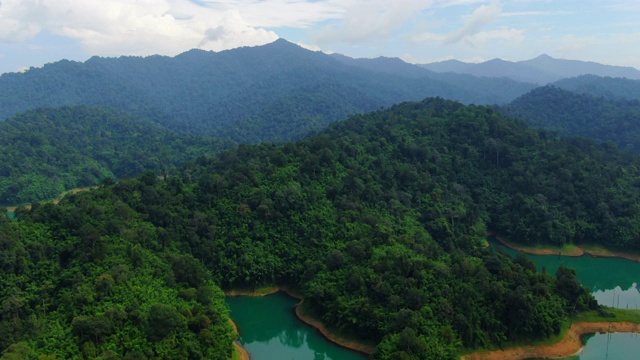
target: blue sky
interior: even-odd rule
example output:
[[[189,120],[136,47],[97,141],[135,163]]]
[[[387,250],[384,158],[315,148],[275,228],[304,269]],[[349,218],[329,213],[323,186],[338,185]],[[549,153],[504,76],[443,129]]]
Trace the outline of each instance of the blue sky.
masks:
[[[193,48],[218,51],[243,46],[263,45],[281,37],[311,49],[340,53],[354,57],[399,57],[411,63],[426,63],[454,58],[459,60],[476,62],[498,58],[514,61],[530,59],[544,53],[557,58],[576,59],[640,68],[640,0],[368,0],[67,0],[0,0],[0,73],[18,71],[63,59],[83,61],[94,55],[108,57],[127,55],[144,56],[158,54],[173,56]]]

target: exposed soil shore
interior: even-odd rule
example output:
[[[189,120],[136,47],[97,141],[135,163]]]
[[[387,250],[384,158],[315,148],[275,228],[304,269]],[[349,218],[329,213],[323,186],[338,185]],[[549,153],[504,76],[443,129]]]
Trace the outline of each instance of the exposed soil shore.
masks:
[[[251,358],[250,354],[249,353],[245,348],[241,346],[237,340],[233,342],[233,347],[237,350],[240,356],[240,360],[250,360]],[[239,334],[238,328],[234,321],[232,319],[228,319],[233,328],[235,334]]]
[[[270,295],[278,292],[281,291],[280,288],[276,287],[275,288],[267,290],[268,291],[250,290],[232,290],[225,292],[225,296],[231,297],[240,296],[260,297]]]
[[[365,344],[343,338],[331,332],[319,321],[302,313],[300,309],[304,301],[304,298],[301,302],[296,305],[295,310],[296,316],[302,321],[311,326],[315,328],[328,340],[341,346],[367,355],[371,355],[373,351],[373,347]]]
[[[583,248],[576,245],[568,249],[546,248],[529,247],[511,242],[495,234],[491,234],[497,240],[509,248],[529,254],[538,255],[556,255],[577,257],[588,254],[594,257],[612,257],[621,258],[633,261],[640,262],[640,254],[627,253],[603,249],[595,249]]]
[[[640,333],[640,324],[625,322],[580,322],[572,324],[565,337],[557,343],[551,345],[541,346],[523,346],[500,350],[481,352],[466,355],[462,357],[462,360],[522,360],[532,358],[554,359],[572,356],[580,352],[583,346],[582,337],[587,334],[613,332],[625,332]]]
[[[236,341],[234,341],[233,345],[237,351],[238,351],[240,356],[240,360],[251,360],[251,357],[249,352]]]
[[[295,306],[295,313],[299,320],[315,328],[328,340],[338,345],[364,354],[369,355],[373,352],[373,347],[367,345],[343,338],[329,331],[320,321],[305,314],[303,314],[300,308],[304,301],[302,295],[284,286],[277,286],[279,287],[270,288],[266,291],[257,291],[253,290],[249,291],[239,290],[232,290],[225,293],[226,296],[265,296],[279,292],[283,292],[292,297],[301,301]]]

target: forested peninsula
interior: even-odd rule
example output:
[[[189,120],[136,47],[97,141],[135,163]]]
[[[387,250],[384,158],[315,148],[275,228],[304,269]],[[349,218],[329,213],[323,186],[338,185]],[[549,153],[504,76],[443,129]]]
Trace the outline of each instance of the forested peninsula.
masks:
[[[638,159],[607,145],[583,139],[562,138],[553,132],[529,128],[524,122],[506,118],[489,106],[469,106],[433,97],[420,102],[405,103],[336,123],[313,137],[295,143],[243,145],[214,157],[201,157],[165,177],[150,171],[139,177],[104,181],[96,189],[66,196],[57,204],[45,203],[17,209],[15,222],[2,216],[0,229],[1,309],[0,346],[4,358],[157,358],[228,359],[234,336],[222,298],[224,290],[279,284],[298,290],[326,326],[359,336],[376,345],[372,359],[454,359],[474,349],[505,346],[513,342],[539,340],[558,334],[568,316],[598,307],[589,290],[580,286],[573,270],[561,267],[556,274],[539,273],[533,263],[522,255],[515,258],[482,245],[489,228],[524,242],[575,243],[584,241],[623,249],[638,248]]]

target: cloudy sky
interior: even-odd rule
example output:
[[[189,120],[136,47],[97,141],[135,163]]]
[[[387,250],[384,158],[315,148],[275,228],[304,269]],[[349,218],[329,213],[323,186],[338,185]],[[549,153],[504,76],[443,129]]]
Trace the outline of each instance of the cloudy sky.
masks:
[[[173,56],[193,48],[218,51],[243,46],[261,45],[282,38],[315,50],[340,53],[354,57],[399,57],[411,63],[428,63],[452,58],[475,62],[497,58],[515,61],[529,59],[544,53],[558,58],[577,59],[640,68],[640,0],[217,0],[0,0],[0,73],[16,71],[63,59],[83,61],[94,55],[105,57],[160,54]]]

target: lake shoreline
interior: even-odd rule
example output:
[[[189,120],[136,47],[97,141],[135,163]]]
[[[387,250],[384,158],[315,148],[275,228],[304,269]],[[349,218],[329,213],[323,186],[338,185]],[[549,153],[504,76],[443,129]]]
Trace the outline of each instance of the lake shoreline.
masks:
[[[636,262],[640,262],[640,254],[634,254],[624,253],[617,251],[613,251],[605,249],[592,249],[581,247],[576,245],[569,250],[547,247],[549,248],[536,248],[525,246],[511,242],[500,236],[495,233],[491,233],[488,235],[492,236],[502,244],[508,248],[532,255],[555,255],[577,257],[588,255],[595,257],[601,257],[620,258]]]
[[[370,356],[373,351],[373,347],[351,340],[345,339],[332,332],[320,321],[302,312],[301,307],[304,301],[304,297],[300,294],[285,286],[278,286],[271,288],[271,287],[260,290],[252,290],[248,291],[244,290],[231,290],[225,293],[226,296],[255,296],[253,297],[267,296],[278,292],[282,292],[291,297],[300,301],[295,306],[295,316],[301,321],[317,330],[329,341],[342,347]]]
[[[575,355],[581,352],[584,346],[582,337],[589,334],[602,333],[640,333],[640,324],[629,322],[580,322],[572,324],[567,333],[560,341],[554,344],[537,346],[536,345],[515,347],[498,350],[478,352],[465,355],[460,358],[463,360],[521,360],[533,358],[563,358]]]
[[[300,310],[302,305],[303,305],[304,299],[302,299],[295,307],[295,314],[299,320],[315,328],[328,340],[336,344],[351,350],[356,351],[369,356],[373,353],[373,347],[356,341],[346,339],[339,336],[327,329],[322,322],[304,313]]]
[[[233,345],[234,349],[238,352],[240,359],[241,360],[251,360],[251,358],[250,353],[237,341],[239,340],[234,340]],[[236,335],[238,335],[239,331],[236,323],[230,318],[229,317],[229,322],[233,328]],[[233,360],[233,355],[232,358]]]

